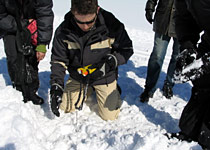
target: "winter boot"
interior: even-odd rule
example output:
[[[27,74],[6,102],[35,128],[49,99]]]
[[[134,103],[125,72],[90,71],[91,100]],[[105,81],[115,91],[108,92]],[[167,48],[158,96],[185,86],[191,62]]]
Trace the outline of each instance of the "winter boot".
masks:
[[[150,93],[146,88],[144,91],[140,96],[140,102],[145,103],[143,102],[148,102],[150,97],[151,99],[153,97],[153,93]]]
[[[26,103],[29,101],[33,101],[31,102],[35,105],[40,105],[44,103],[44,100],[36,94],[36,91],[25,91],[27,92],[23,92],[23,96],[24,98],[23,102]]]
[[[171,135],[167,137],[170,139],[173,138],[177,138],[178,140],[183,141],[192,142],[193,141],[190,137],[185,134],[181,132],[177,132],[179,133],[171,133]]]
[[[173,97],[173,93],[172,86],[167,82],[165,82],[163,88],[162,87],[163,95],[164,96],[168,99],[172,99],[170,98]]]
[[[30,95],[30,99],[29,97],[24,97],[24,98],[23,102],[26,103],[29,101],[33,101],[31,102],[35,105],[42,105],[44,102],[44,100],[36,94],[34,93],[31,97]]]
[[[42,105],[44,102],[43,98],[42,98],[35,93],[31,93],[33,94],[30,94],[30,99],[34,105]]]

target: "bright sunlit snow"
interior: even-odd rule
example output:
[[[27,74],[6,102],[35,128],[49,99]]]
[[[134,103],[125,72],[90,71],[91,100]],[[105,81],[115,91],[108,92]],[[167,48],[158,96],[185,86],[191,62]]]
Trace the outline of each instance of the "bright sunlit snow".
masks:
[[[45,104],[41,106],[36,106],[29,102],[25,104],[22,101],[22,97],[21,93],[13,89],[11,83],[7,70],[6,58],[2,40],[0,40],[0,132],[0,150],[201,150],[201,147],[195,142],[188,143],[179,141],[175,139],[169,140],[163,134],[167,132],[179,132],[178,124],[181,113],[190,96],[192,87],[190,83],[178,84],[174,86],[174,96],[170,100],[163,97],[161,91],[166,74],[167,68],[171,53],[171,46],[170,44],[157,87],[158,88],[153,97],[148,103],[144,104],[139,102],[139,95],[143,92],[147,70],[147,64],[153,45],[153,38],[152,25],[146,22],[144,15],[144,9],[145,1],[133,3],[129,5],[139,5],[139,8],[135,10],[140,17],[135,19],[145,25],[129,23],[129,20],[135,20],[128,18],[124,21],[126,18],[122,17],[125,12],[120,12],[119,10],[123,11],[119,4],[117,8],[110,7],[112,0],[106,0],[99,3],[110,11],[116,12],[118,19],[125,23],[126,28],[133,42],[134,50],[134,54],[127,64],[119,67],[119,84],[122,89],[122,95],[123,103],[118,120],[105,122],[97,115],[97,106],[95,97],[90,98],[84,106],[82,111],[77,111],[70,114],[61,113],[61,117],[57,118],[51,113],[49,102],[49,91],[50,87],[49,83],[50,77],[50,59],[51,51],[49,49],[44,60],[39,65],[39,72],[40,82],[39,95],[45,99]],[[54,29],[62,22],[64,13],[70,8],[70,2],[60,1],[56,0],[54,3],[55,18]],[[130,6],[126,11],[133,10]],[[122,3],[126,4],[126,0],[122,0]],[[116,0],[120,4],[120,0]]]

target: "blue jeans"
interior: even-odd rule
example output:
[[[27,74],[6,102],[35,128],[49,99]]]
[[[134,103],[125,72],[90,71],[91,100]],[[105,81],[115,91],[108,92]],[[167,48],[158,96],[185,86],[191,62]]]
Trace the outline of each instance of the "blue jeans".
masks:
[[[168,35],[163,35],[156,33],[155,34],[154,41],[154,45],[153,50],[150,56],[148,64],[147,75],[145,88],[151,93],[154,93],[156,89],[156,85],[159,78],[159,77],[162,67],[166,53],[169,42],[171,38],[172,37],[166,36]],[[172,54],[168,68],[166,77],[165,82],[167,82],[172,86],[174,85],[172,81],[172,79],[176,65],[176,58],[179,52],[179,46],[177,38],[174,38],[173,36],[173,50]]]

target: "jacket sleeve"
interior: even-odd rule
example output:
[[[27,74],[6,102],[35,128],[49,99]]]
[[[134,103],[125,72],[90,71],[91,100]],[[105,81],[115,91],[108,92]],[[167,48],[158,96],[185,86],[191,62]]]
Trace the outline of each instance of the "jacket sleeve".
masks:
[[[54,15],[52,10],[53,4],[52,0],[37,0],[35,4],[35,9],[37,21],[38,31],[38,44],[46,44],[46,45],[50,43],[52,37],[53,29],[53,23]]]
[[[65,44],[63,39],[59,33],[58,35],[56,30],[55,35],[53,40],[53,44],[51,58],[51,74],[50,78],[51,78],[50,84],[52,85],[52,84],[56,83],[64,87],[64,79],[69,62],[68,55],[69,57],[68,50],[66,44]]]
[[[200,37],[199,34],[201,31],[197,23],[189,11],[188,12],[187,6],[184,0],[176,0],[175,3],[176,10],[175,19],[175,28],[177,35],[177,37],[181,46],[181,49],[183,49],[186,47],[184,46],[189,46],[190,44],[194,46],[195,47]],[[189,44],[186,44],[187,43]]]
[[[4,2],[3,2],[0,0],[0,27],[1,33],[6,33],[10,32],[11,33],[15,33],[16,31],[17,26],[16,23],[15,19],[12,15],[8,14],[6,9],[5,6]]]
[[[106,23],[106,25],[109,31],[110,37],[112,37],[115,39],[113,44],[112,45],[112,54],[114,54],[115,55],[117,59],[118,65],[121,65],[127,63],[128,59],[132,56],[133,52],[133,49],[132,42],[127,33],[124,26],[113,14],[102,9],[102,14]]]
[[[145,10],[148,11],[146,10],[151,10],[153,13],[155,11],[155,7],[157,4],[157,0],[148,0],[146,4]]]
[[[118,65],[121,65],[127,63],[128,59],[133,55],[133,49],[132,42],[129,37],[125,29],[123,24],[120,23],[120,25],[117,32],[116,33],[115,37],[115,41],[112,46],[113,46],[113,53],[116,57],[118,62]]]

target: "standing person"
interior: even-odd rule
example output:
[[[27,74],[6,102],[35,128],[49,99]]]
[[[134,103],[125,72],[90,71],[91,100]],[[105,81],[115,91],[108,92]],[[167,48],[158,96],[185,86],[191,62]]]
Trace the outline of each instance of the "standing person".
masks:
[[[174,14],[175,10],[174,5],[174,0],[152,0],[148,0],[146,4],[146,9],[145,7],[146,13],[146,18],[151,25],[154,20],[153,27],[153,31],[155,32],[154,41],[154,45],[153,50],[150,56],[148,64],[147,75],[146,79],[145,88],[143,92],[140,96],[140,101],[144,103],[149,101],[149,98],[152,98],[154,93],[156,89],[156,87],[163,63],[167,50],[168,45],[171,38],[173,38],[173,50],[170,62],[168,68],[166,77],[162,90],[163,90],[163,94],[166,98],[170,99],[173,95],[173,90],[172,90],[174,83],[173,84],[172,79],[174,72],[174,71],[176,64],[176,56],[178,55],[179,51],[179,46],[177,38],[176,39],[174,20]],[[153,21],[153,14],[155,10],[155,16]],[[158,1],[158,5],[157,6],[157,1]],[[156,6],[156,11],[155,9]]]
[[[0,0],[0,30],[4,33],[3,38],[6,56],[7,56],[7,63],[9,75],[13,85],[13,87],[22,92],[24,100],[24,102],[31,101],[34,103],[32,104],[40,105],[44,103],[44,100],[36,94],[39,86],[38,69],[38,65],[40,60],[44,59],[46,51],[46,45],[49,45],[52,36],[53,26],[53,21],[54,15],[52,11],[52,7],[53,5],[52,0]]]
[[[182,131],[177,134],[171,135],[174,136],[181,140],[185,140],[189,141],[192,140],[196,141],[206,150],[210,150],[210,103],[209,99],[210,95],[210,20],[207,18],[210,18],[210,1],[204,0],[176,0],[175,3],[177,11],[176,20],[175,19],[176,27],[176,32],[181,46],[180,48],[181,52],[177,60],[177,66],[175,72],[179,72],[183,68],[189,68],[186,66],[192,66],[194,62],[198,65],[197,61],[202,60],[202,64],[201,67],[192,69],[193,70],[187,69],[189,71],[181,74],[184,77],[181,79],[192,79],[193,86],[192,88],[191,97],[189,101],[185,107],[181,115],[179,126]],[[200,40],[199,44],[196,43]]]
[[[83,102],[86,100],[90,90],[94,89],[96,94],[98,105],[98,111],[101,118],[105,120],[113,120],[117,118],[120,111],[121,103],[120,95],[117,88],[118,66],[126,63],[133,53],[132,43],[122,23],[114,17],[114,15],[106,11],[98,6],[98,0],[71,0],[71,11],[65,15],[65,19],[57,29],[55,33],[53,44],[51,62],[51,107],[52,111],[56,116],[60,117],[59,108],[66,113],[72,112],[76,109],[82,109]],[[70,76],[64,88],[64,78],[66,69],[68,71]]]

